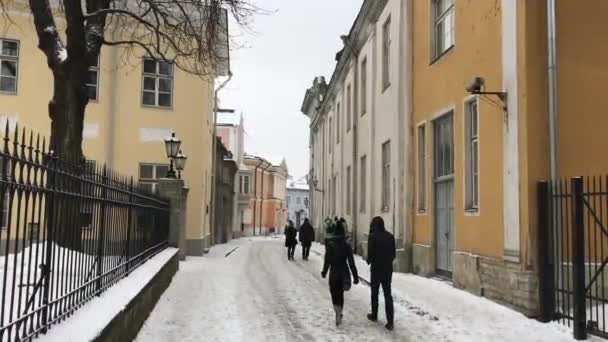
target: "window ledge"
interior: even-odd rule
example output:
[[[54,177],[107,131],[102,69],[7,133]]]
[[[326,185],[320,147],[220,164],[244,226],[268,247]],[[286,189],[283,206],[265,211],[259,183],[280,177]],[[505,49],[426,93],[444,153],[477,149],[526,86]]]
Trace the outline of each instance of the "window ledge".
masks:
[[[426,214],[427,212],[427,210],[425,209],[418,209],[417,212],[419,214]]]
[[[174,110],[173,106],[167,107],[163,106],[159,106],[142,104],[141,105],[142,108],[150,109],[154,109],[164,111],[172,111]]]
[[[382,208],[381,211],[385,213],[390,211],[390,208],[386,206]]]
[[[479,213],[479,209],[477,208],[467,208],[466,207],[465,212],[471,214],[475,214]]]
[[[9,91],[1,91],[0,89],[0,95],[3,95],[14,96],[18,95],[18,93],[16,90],[15,92]]]
[[[446,55],[454,49],[455,45],[456,44],[452,44],[450,47],[445,50],[440,54],[433,58],[429,64],[429,65],[433,65],[434,64],[438,61],[442,59],[442,57]]]

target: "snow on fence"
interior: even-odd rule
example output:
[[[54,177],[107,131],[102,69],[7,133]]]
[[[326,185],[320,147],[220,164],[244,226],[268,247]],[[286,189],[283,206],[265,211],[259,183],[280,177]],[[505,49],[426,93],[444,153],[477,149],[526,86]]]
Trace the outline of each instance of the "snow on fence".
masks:
[[[14,128],[14,138],[10,139],[7,125],[0,151],[0,341],[30,341],[70,315],[92,298],[99,295],[168,245],[169,206],[167,202],[146,191],[130,179],[121,176],[106,167],[99,167],[92,161],[83,162],[59,157],[47,148],[44,139]]]

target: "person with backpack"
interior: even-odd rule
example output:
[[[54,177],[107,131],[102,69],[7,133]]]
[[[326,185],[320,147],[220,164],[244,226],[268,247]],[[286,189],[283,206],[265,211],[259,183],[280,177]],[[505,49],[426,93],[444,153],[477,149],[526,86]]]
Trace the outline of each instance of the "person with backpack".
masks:
[[[372,312],[366,316],[371,321],[376,322],[378,319],[378,303],[379,289],[381,285],[385,300],[385,310],[387,322],[385,326],[388,330],[394,330],[394,308],[391,288],[393,269],[393,261],[396,256],[395,240],[393,235],[386,230],[382,217],[376,217],[371,221],[370,230],[370,234],[368,242],[368,257],[367,262],[371,267],[371,302]]]
[[[324,279],[329,271],[329,284],[330,292],[335,313],[335,322],[336,326],[341,325],[343,316],[344,298],[344,291],[350,290],[351,284],[351,272],[353,277],[352,283],[359,284],[359,279],[351,247],[346,243],[344,227],[338,221],[333,230],[333,237],[326,239],[326,249],[323,268],[321,274]]]

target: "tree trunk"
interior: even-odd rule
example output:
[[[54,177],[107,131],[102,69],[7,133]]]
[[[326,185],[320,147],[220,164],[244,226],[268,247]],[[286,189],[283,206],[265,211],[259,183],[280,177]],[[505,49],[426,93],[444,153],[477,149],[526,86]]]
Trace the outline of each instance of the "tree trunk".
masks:
[[[48,213],[52,213],[52,238],[60,246],[79,251],[81,247],[81,209],[82,199],[75,195],[81,193],[81,187],[80,174],[83,169],[85,160],[82,151],[82,138],[85,109],[88,102],[88,96],[85,83],[87,72],[86,64],[72,61],[62,64],[58,70],[53,70],[54,82],[54,92],[53,97],[49,104],[49,113],[51,121],[51,128],[50,147],[56,157],[55,168],[67,173],[71,176],[54,173],[49,173],[49,184],[53,189],[60,190],[61,194],[55,192],[54,197],[48,208]],[[75,194],[71,196],[66,194]]]

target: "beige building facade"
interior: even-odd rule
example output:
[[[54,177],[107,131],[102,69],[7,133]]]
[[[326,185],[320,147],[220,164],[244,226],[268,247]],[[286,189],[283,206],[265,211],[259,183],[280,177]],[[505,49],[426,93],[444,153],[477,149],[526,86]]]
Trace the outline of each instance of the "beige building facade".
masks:
[[[173,65],[156,59],[146,58],[142,50],[127,58],[120,47],[102,46],[98,65],[90,69],[88,87],[91,99],[87,107],[85,116],[83,150],[87,159],[95,162],[98,168],[105,165],[125,175],[130,175],[150,189],[155,190],[158,179],[166,176],[168,165],[163,140],[174,132],[182,141],[182,149],[188,156],[188,162],[182,176],[190,190],[187,203],[187,253],[191,255],[201,255],[210,242],[211,160],[214,96],[214,77],[201,78],[187,74]],[[0,120],[48,136],[50,131],[50,122],[48,114],[48,102],[52,94],[53,81],[44,56],[37,48],[38,40],[28,8],[12,8],[8,13],[14,23],[8,23],[4,17],[0,19],[0,59],[3,68],[0,74]],[[63,19],[57,18],[59,28],[64,26]]]
[[[404,256],[404,228],[408,213],[405,209],[408,201],[406,194],[411,193],[405,177],[408,163],[405,158],[410,142],[401,132],[409,124],[401,114],[410,104],[411,97],[400,95],[407,92],[410,71],[406,61],[409,52],[404,45],[408,33],[406,23],[408,14],[407,1],[391,0],[387,1],[365,1],[348,35],[342,37],[345,46],[336,56],[337,65],[329,83],[322,77],[315,78],[312,87],[307,90],[301,111],[311,119],[310,130],[310,161],[309,181],[311,185],[311,219],[315,229],[321,229],[324,218],[338,216],[346,219],[358,251],[365,253],[370,220],[377,215],[383,217],[387,227],[397,238],[400,256]]]

